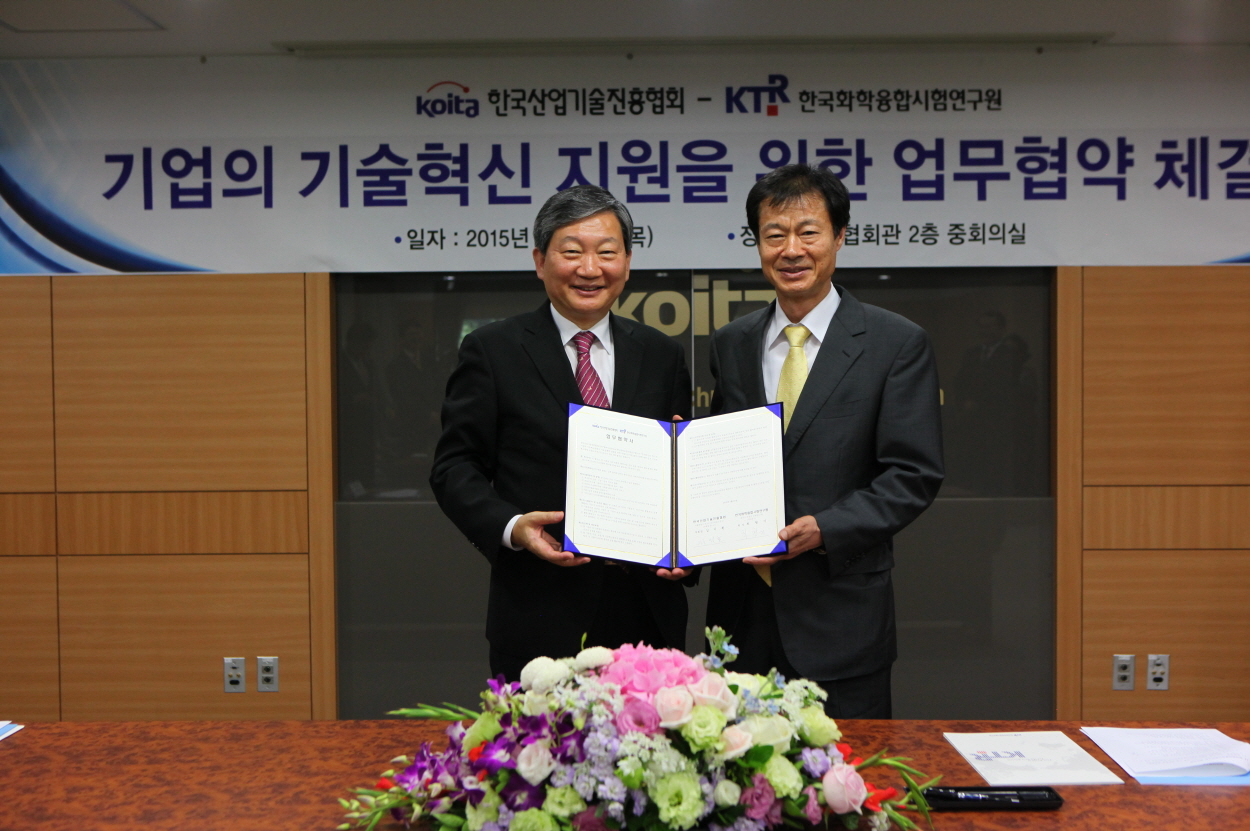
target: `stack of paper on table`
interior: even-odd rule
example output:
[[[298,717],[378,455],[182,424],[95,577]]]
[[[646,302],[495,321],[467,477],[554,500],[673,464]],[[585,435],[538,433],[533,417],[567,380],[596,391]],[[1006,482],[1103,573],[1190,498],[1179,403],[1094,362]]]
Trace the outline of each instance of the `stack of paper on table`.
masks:
[[[24,725],[18,724],[14,724],[9,721],[0,721],[0,740],[16,732],[24,727]]]
[[[1233,739],[1216,729],[1182,728],[1131,728],[1083,727],[1082,731],[1141,784],[1233,785],[1250,786],[1250,744]]]
[[[1083,749],[1061,731],[1037,731],[1033,732],[971,733],[944,733],[945,737],[991,786],[1094,784],[1123,784],[1122,780]]]

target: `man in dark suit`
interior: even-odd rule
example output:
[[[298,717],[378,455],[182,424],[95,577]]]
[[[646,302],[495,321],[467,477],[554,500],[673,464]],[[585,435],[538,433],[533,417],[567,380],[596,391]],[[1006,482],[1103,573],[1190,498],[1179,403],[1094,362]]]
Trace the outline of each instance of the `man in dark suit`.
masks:
[[[629,278],[632,220],[625,207],[604,189],[581,185],[556,194],[541,208],[534,227],[534,263],[549,298],[538,310],[476,329],[462,341],[458,366],[449,379],[442,414],[443,432],[436,451],[430,482],[441,508],[491,564],[490,594],[486,628],[492,672],[517,681],[522,667],[536,656],[558,657],[575,654],[585,634],[587,645],[615,646],[642,641],[657,647],[683,648],[687,609],[681,570],[656,570],[581,556],[562,550],[568,403],[583,403],[649,418],[689,417],[691,382],[681,346],[656,330],[608,313]]]
[[[747,197],[747,216],[757,239],[763,274],[777,291],[777,301],[718,330],[712,338],[711,369],[717,381],[711,407],[713,414],[747,409],[780,399],[786,405],[784,442],[787,526],[778,535],[788,543],[787,554],[718,564],[712,570],[707,623],[725,627],[742,652],[733,669],[761,673],[774,666],[785,675],[812,678],[830,693],[825,710],[835,718],[890,718],[890,669],[896,653],[892,582],[892,538],[932,503],[943,477],[938,381],[930,339],[920,327],[893,313],[862,303],[831,281],[849,217],[849,194],[835,175],[823,168],[791,164],[761,178]]]

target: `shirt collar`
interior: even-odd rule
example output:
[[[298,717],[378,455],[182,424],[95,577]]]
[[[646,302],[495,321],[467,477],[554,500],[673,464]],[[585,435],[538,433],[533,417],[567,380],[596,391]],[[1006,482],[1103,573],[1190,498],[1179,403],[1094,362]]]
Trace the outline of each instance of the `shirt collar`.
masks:
[[[829,326],[840,304],[840,296],[836,287],[831,285],[828,295],[817,304],[799,323],[807,327],[811,333],[810,338],[819,344],[823,341]],[[783,329],[792,323],[782,309],[780,303],[775,303],[774,310],[765,338],[766,349],[775,345],[784,339]]]
[[[579,326],[563,317],[556,309],[554,305],[550,305],[551,314],[559,332],[562,344],[567,345],[578,332],[582,331]],[[588,330],[593,333],[610,356],[612,353],[612,334],[610,322],[611,314],[609,313]]]

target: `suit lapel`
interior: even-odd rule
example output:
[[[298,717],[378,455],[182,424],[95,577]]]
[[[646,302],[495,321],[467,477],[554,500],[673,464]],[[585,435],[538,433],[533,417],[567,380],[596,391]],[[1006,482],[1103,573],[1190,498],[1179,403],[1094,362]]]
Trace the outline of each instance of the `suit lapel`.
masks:
[[[788,455],[793,450],[824,404],[864,349],[856,339],[865,331],[863,307],[852,295],[835,286],[841,296],[840,304],[827,330],[816,359],[810,370],[783,442],[784,453]]]
[[[769,324],[775,312],[775,299],[756,323],[745,332],[740,346],[741,356],[742,388],[747,396],[747,405],[751,407],[762,406],[771,402],[773,393],[765,389],[762,371],[763,341]]]
[[[613,411],[630,412],[637,389],[642,368],[644,348],[635,338],[632,331],[627,329],[617,316],[611,315],[610,322],[613,339],[614,369],[613,392],[611,398]]]
[[[560,404],[578,403],[582,401],[568,358],[560,339],[559,332],[552,317],[549,305],[545,303],[542,307],[530,315],[525,324],[523,346],[548,389]]]

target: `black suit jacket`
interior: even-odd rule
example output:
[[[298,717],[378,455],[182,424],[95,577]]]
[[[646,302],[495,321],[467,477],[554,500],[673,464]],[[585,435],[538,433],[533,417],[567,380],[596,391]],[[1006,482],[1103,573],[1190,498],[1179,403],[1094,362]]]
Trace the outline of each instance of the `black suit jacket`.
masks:
[[[841,299],[795,408],[784,440],[787,523],[807,514],[816,517],[825,547],[771,566],[778,629],[789,662],[806,677],[825,681],[862,675],[884,668],[896,657],[892,585],[893,535],[915,519],[934,499],[943,477],[938,378],[931,344],[924,330],[899,315],[860,302],[839,286]],[[712,402],[713,415],[768,404],[762,373],[763,340],[776,303],[720,328],[712,338],[711,367],[717,381]],[[707,623],[723,625],[731,634],[737,625],[748,580],[759,580],[750,567],[738,561],[713,566]]]
[[[459,364],[449,379],[442,414],[443,432],[438,444],[430,482],[442,510],[492,565],[486,635],[494,648],[513,655],[574,655],[597,610],[605,565],[599,558],[579,567],[555,567],[526,550],[514,551],[501,545],[503,531],[513,516],[537,510],[564,510],[565,498],[568,403],[583,403],[548,303],[536,311],[484,326],[466,336],[460,348]],[[653,328],[613,315],[611,319],[615,363],[612,410],[650,418],[689,417],[691,401],[690,377],[680,345]],[[648,574],[641,580],[653,617],[671,647],[683,648],[687,609],[683,586]],[[547,526],[554,539],[563,540],[563,525]]]

